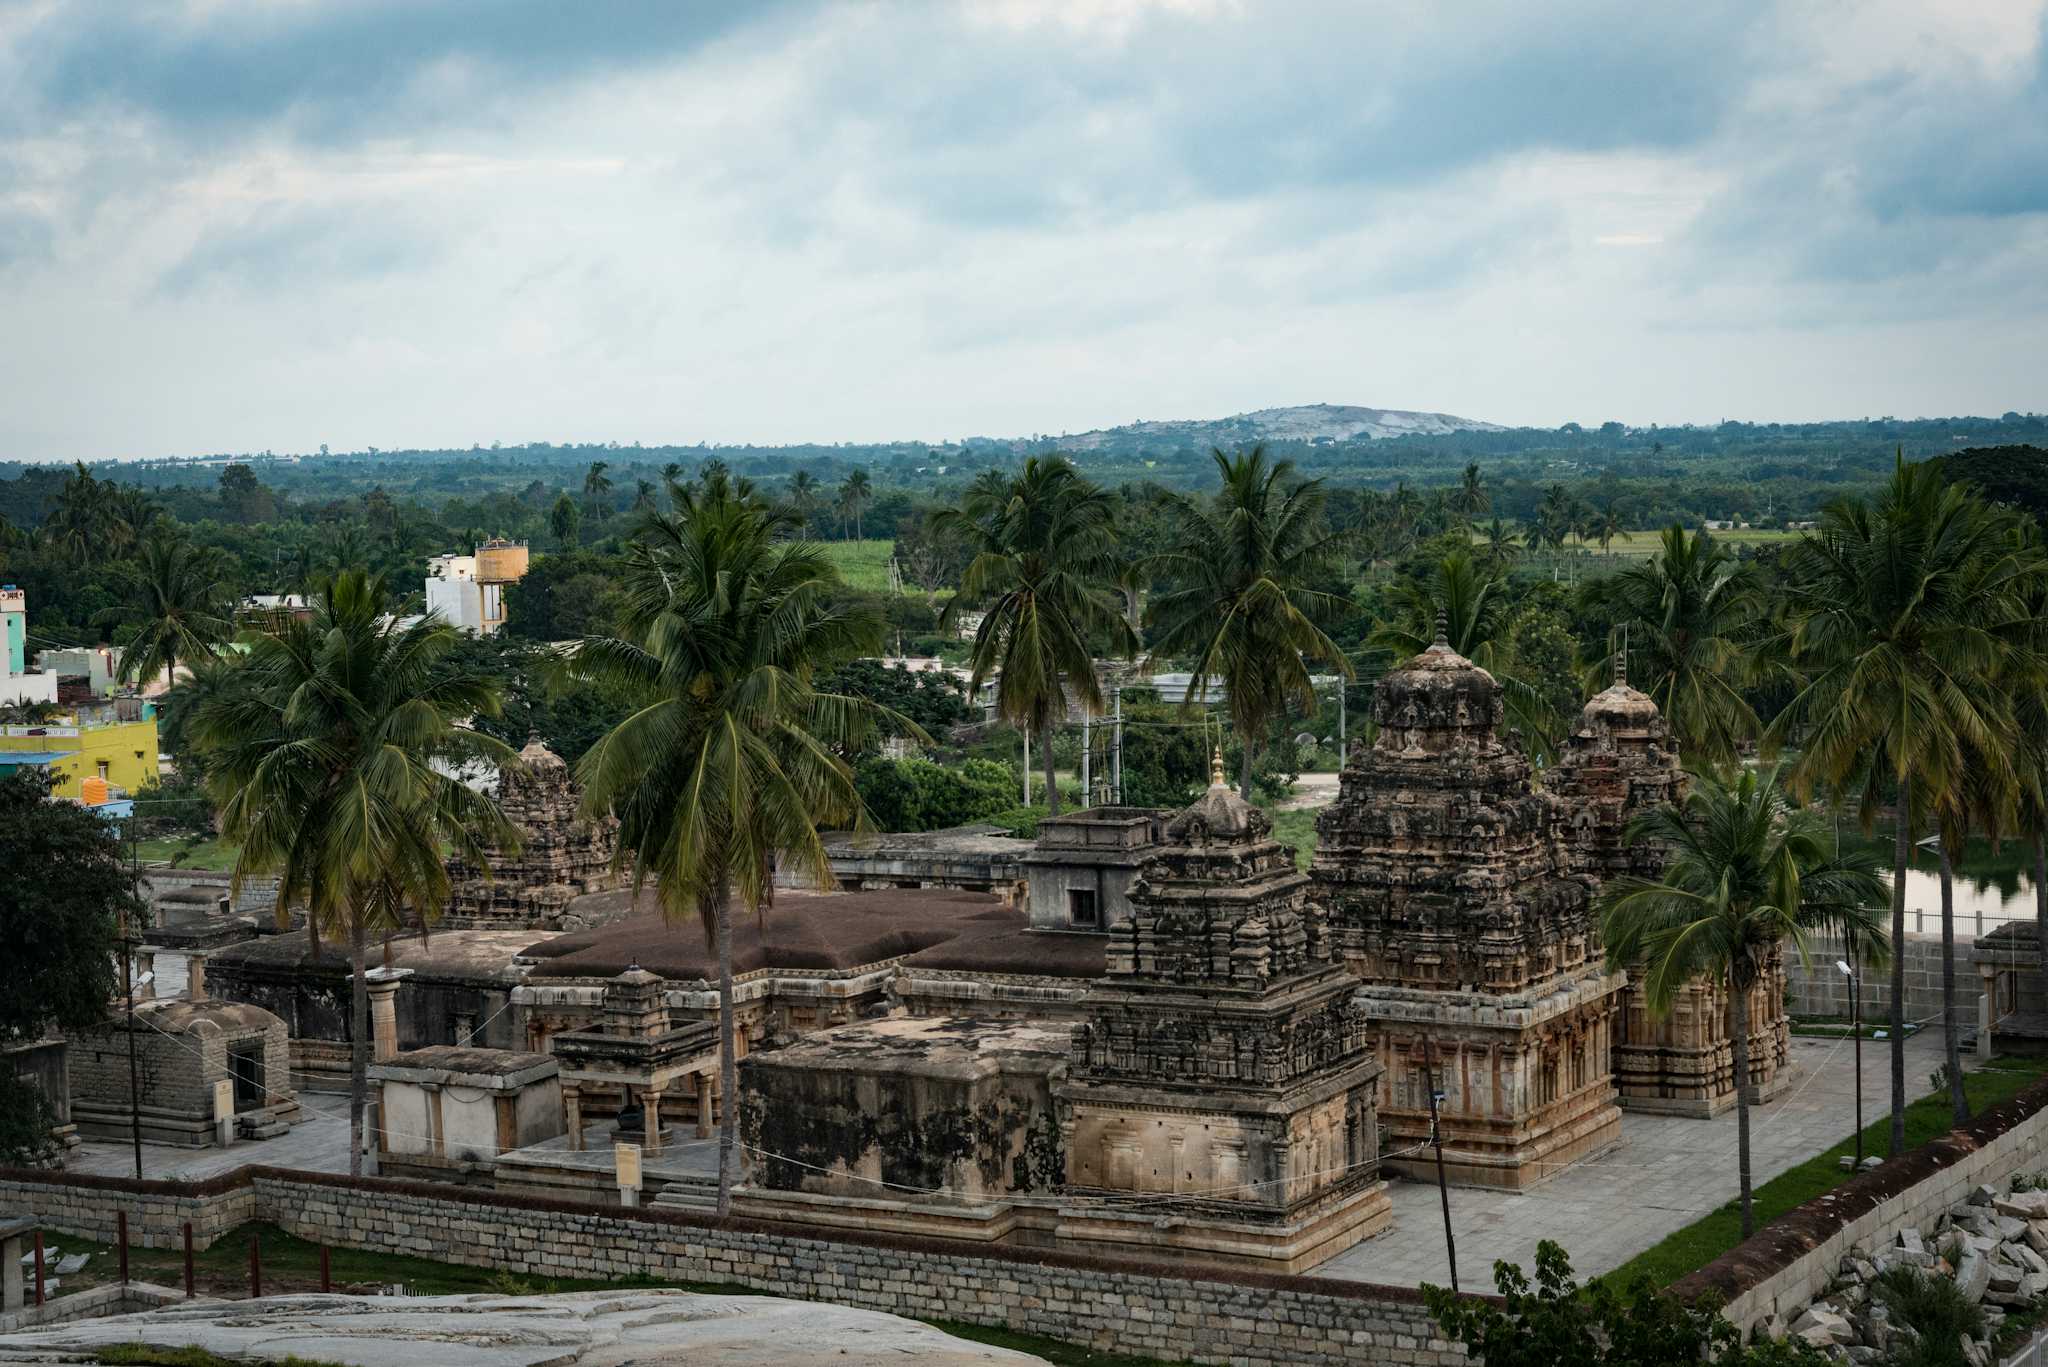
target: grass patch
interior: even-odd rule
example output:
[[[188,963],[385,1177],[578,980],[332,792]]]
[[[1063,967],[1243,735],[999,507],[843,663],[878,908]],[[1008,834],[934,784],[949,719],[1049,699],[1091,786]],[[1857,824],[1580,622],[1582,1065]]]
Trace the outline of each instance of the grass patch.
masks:
[[[1317,843],[1315,820],[1321,808],[1298,808],[1285,810],[1267,809],[1273,823],[1273,838],[1294,848],[1297,867],[1305,871],[1311,862]]]
[[[99,1349],[95,1361],[101,1364],[119,1364],[125,1367],[249,1367],[250,1360],[245,1358],[229,1359],[192,1345],[177,1346],[134,1343],[107,1346]],[[292,1355],[280,1359],[264,1358],[264,1367],[342,1367],[329,1361],[308,1359]]]
[[[1171,1367],[1163,1360],[1088,1348],[1051,1338],[953,1321],[927,1320],[928,1324],[958,1338],[1034,1355],[1058,1367]]]
[[[137,857],[141,863],[175,863],[178,867],[212,871],[226,871],[231,870],[238,854],[238,847],[215,839],[167,838],[137,841]]]
[[[889,590],[888,564],[893,556],[894,544],[892,539],[865,539],[821,542],[817,544],[825,558],[834,564],[844,582],[854,588],[884,593]]]
[[[1733,1201],[1677,1232],[1602,1277],[1612,1285],[1623,1285],[1646,1273],[1656,1286],[1665,1286],[1709,1263],[1741,1242],[1739,1202]],[[1759,1186],[1752,1195],[1758,1228],[1853,1177],[1839,1166],[1839,1160],[1856,1152],[1854,1135]],[[2048,1073],[2048,1059],[1998,1058],[1981,1070],[1965,1074],[1965,1088],[1973,1114],[2009,1099]],[[1948,1132],[1954,1126],[1946,1093],[1929,1095],[1908,1105],[1905,1116],[1906,1148],[1917,1148]],[[1886,1112],[1863,1131],[1865,1154],[1886,1154],[1890,1121]],[[1724,1162],[1733,1176],[1735,1162],[1732,1142]]]

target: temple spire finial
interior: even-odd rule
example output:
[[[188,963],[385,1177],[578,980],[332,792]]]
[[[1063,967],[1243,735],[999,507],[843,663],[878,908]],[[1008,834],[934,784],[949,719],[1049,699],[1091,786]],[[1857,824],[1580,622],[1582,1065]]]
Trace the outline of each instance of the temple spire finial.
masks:
[[[1211,787],[1228,787],[1220,746],[1212,747]]]
[[[1434,647],[1448,649],[1448,619],[1446,610],[1440,606],[1436,610],[1434,619],[1435,629]]]

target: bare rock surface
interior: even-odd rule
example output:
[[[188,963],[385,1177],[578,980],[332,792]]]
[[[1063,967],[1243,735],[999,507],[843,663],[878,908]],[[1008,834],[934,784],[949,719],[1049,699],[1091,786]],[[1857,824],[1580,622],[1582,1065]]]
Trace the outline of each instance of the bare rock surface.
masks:
[[[574,1364],[578,1367],[680,1367],[683,1363],[746,1367],[782,1367],[904,1361],[931,1367],[1043,1363],[1035,1356],[963,1340],[916,1321],[876,1312],[777,1298],[648,1290],[526,1296],[470,1295],[419,1297],[292,1295],[249,1301],[196,1301],[142,1313],[78,1321],[43,1330],[0,1336],[0,1363],[78,1361],[77,1354],[124,1342],[198,1346],[228,1359],[275,1360],[289,1355],[366,1367],[531,1367]]]

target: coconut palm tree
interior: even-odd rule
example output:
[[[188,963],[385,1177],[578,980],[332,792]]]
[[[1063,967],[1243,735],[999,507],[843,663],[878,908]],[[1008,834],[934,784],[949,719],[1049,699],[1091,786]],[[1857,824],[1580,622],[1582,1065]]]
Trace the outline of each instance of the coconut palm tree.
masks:
[[[1757,737],[1762,727],[1744,691],[1762,675],[1758,651],[1763,603],[1754,572],[1706,532],[1691,533],[1675,523],[1660,534],[1660,549],[1646,560],[1591,583],[1581,592],[1614,622],[1626,625],[1629,681],[1655,699],[1683,754],[1715,765],[1733,761],[1740,743]],[[1587,685],[1612,676],[1622,642],[1619,629],[1610,636],[1610,653],[1586,666]]]
[[[124,683],[161,676],[173,682],[179,663],[192,664],[212,656],[234,635],[233,606],[224,584],[225,570],[220,554],[161,531],[144,544],[139,558],[121,563],[121,577],[130,594],[127,601],[94,615],[95,624],[132,626],[135,630],[118,661],[117,678]]]
[[[600,522],[608,520],[611,514],[609,495],[613,487],[613,482],[608,475],[609,463],[601,460],[592,462],[587,469],[582,488],[586,500],[590,502],[594,514]]]
[[[785,517],[717,483],[673,513],[643,520],[629,554],[620,637],[586,639],[572,649],[570,670],[639,700],[635,710],[587,752],[577,765],[588,813],[618,816],[620,860],[630,857],[638,879],[651,879],[665,917],[699,922],[717,954],[720,996],[720,1215],[728,1213],[738,1170],[736,1050],[733,1007],[732,917],[734,901],[758,916],[771,901],[775,863],[793,861],[824,887],[833,881],[818,826],[861,826],[866,819],[846,760],[878,721],[922,738],[916,725],[864,699],[817,692],[812,683],[818,669],[880,649],[884,622],[870,608],[828,604],[838,574],[815,545],[785,540]]]
[[[855,469],[848,474],[840,487],[838,497],[838,510],[842,519],[842,529],[848,521],[854,526],[854,539],[862,539],[864,533],[863,518],[864,510],[873,497],[872,482],[867,470]]]
[[[1586,527],[1587,534],[1598,542],[1604,555],[1609,553],[1612,541],[1618,536],[1626,537],[1626,529],[1616,504],[1610,501],[1591,514]]]
[[[807,469],[800,468],[790,476],[785,502],[795,515],[800,528],[808,529],[812,517],[820,504],[819,484],[814,475]]]
[[[453,662],[457,631],[433,616],[400,626],[384,579],[348,569],[325,586],[310,621],[285,620],[247,637],[250,652],[224,678],[212,679],[193,711],[189,732],[205,756],[208,788],[219,806],[224,836],[240,846],[233,878],[276,874],[278,907],[305,904],[312,932],[346,939],[353,969],[351,1016],[351,1174],[361,1174],[370,1046],[365,950],[372,934],[436,917],[450,895],[443,846],[486,868],[491,845],[516,848],[520,835],[490,800],[447,775],[472,761],[517,762],[508,748],[459,722],[499,712],[499,682]]]
[[[1490,572],[1499,574],[1512,564],[1519,552],[1516,533],[1499,518],[1495,516],[1484,530],[1484,557]]]
[[[1483,514],[1491,510],[1491,495],[1485,487],[1478,463],[1467,463],[1462,473],[1460,482],[1453,496],[1453,507],[1463,525],[1470,526]]]
[[[1427,649],[1433,643],[1440,621],[1449,646],[1492,674],[1501,687],[1509,724],[1519,733],[1532,756],[1541,759],[1555,751],[1561,721],[1533,681],[1526,677],[1516,661],[1514,640],[1523,618],[1507,605],[1507,580],[1486,573],[1467,552],[1457,551],[1443,558],[1427,581],[1398,583],[1393,589],[1394,613],[1375,627],[1367,643],[1405,660]]]
[[[1895,800],[1893,939],[1903,937],[1905,876],[1917,822],[1948,807],[1973,762],[1996,771],[1978,777],[2001,788],[2011,784],[2017,733],[2007,679],[2038,674],[2028,596],[2040,580],[2039,561],[2015,552],[2007,517],[1944,479],[1936,463],[1909,464],[1898,458],[1892,478],[1870,499],[1840,500],[1825,508],[1818,528],[1794,547],[1782,590],[1788,624],[1781,650],[1807,680],[1769,729],[1768,739],[1796,738],[1802,747],[1791,775],[1805,792],[1816,786],[1855,795],[1866,831],[1887,795]],[[1897,957],[1892,968],[1892,1152],[1904,1147],[1903,972]]]
[[[1656,841],[1670,852],[1662,880],[1623,876],[1608,881],[1599,904],[1607,961],[1617,971],[1641,963],[1647,1004],[1660,1017],[1689,983],[1703,974],[1719,984],[1726,1004],[1737,1100],[1738,1164],[1743,1236],[1754,1233],[1750,1144],[1748,999],[1771,954],[1787,941],[1806,959],[1809,933],[1833,930],[1873,950],[1884,944],[1877,912],[1887,892],[1875,857],[1862,850],[1836,856],[1816,814],[1792,807],[1779,786],[1777,770],[1742,770],[1735,779],[1700,774],[1681,806],[1652,809],[1630,823],[1629,839]]]
[[[1310,713],[1317,704],[1308,662],[1319,659],[1349,680],[1355,673],[1341,648],[1317,624],[1344,609],[1344,600],[1308,586],[1332,561],[1343,540],[1323,524],[1323,481],[1294,482],[1291,461],[1270,462],[1260,444],[1234,457],[1213,451],[1222,487],[1210,501],[1170,493],[1162,507],[1172,527],[1170,549],[1154,559],[1153,572],[1168,585],[1151,600],[1152,663],[1170,655],[1190,658],[1192,674],[1184,708],[1199,708],[1212,680],[1224,684],[1227,708],[1241,744],[1240,792],[1249,801],[1254,750],[1272,723],[1292,710]]]
[[[1056,816],[1061,808],[1053,761],[1052,730],[1066,712],[1068,691],[1091,714],[1104,706],[1090,642],[1100,641],[1123,654],[1136,650],[1136,636],[1124,618],[1114,582],[1120,566],[1112,500],[1057,454],[1028,457],[1014,477],[992,470],[973,483],[958,508],[939,510],[932,519],[936,532],[960,535],[975,552],[941,620],[947,627],[969,608],[984,609],[971,649],[970,695],[976,695],[992,674],[997,676],[997,715],[1035,736],[1040,748],[1049,810]]]
[[[632,506],[635,511],[644,512],[654,509],[656,488],[654,482],[644,479],[637,479],[635,495]]]

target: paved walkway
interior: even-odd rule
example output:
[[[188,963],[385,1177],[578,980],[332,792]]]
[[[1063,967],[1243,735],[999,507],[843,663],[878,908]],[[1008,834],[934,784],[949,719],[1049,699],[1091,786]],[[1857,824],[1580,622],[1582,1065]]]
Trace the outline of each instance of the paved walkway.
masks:
[[[297,1096],[305,1118],[286,1135],[266,1140],[243,1140],[227,1148],[195,1149],[147,1143],[142,1146],[144,1176],[160,1180],[197,1180],[249,1165],[267,1165],[321,1172],[348,1172],[349,1124],[347,1094],[300,1091]],[[66,1171],[97,1175],[134,1176],[134,1151],[129,1143],[88,1138],[66,1164]]]
[[[1530,1192],[1510,1193],[1452,1187],[1449,1200],[1463,1286],[1490,1291],[1493,1262],[1503,1259],[1533,1270],[1537,1242],[1547,1238],[1564,1245],[1580,1277],[1604,1273],[1737,1197],[1736,1116],[1733,1109],[1709,1121],[1624,1112],[1622,1143],[1606,1155],[1574,1166]],[[1854,1134],[1853,1042],[1796,1037],[1792,1042],[1793,1082],[1785,1095],[1751,1111],[1753,1181],[1762,1183]],[[1390,1187],[1394,1209],[1393,1229],[1322,1264],[1313,1274],[1393,1285],[1449,1282],[1438,1190],[1431,1184],[1396,1181]],[[1863,1054],[1865,1122],[1884,1117],[1889,1095],[1889,1044],[1865,1040]],[[1922,1095],[1943,1054],[1938,1030],[1910,1038],[1905,1052],[1909,1095]]]

